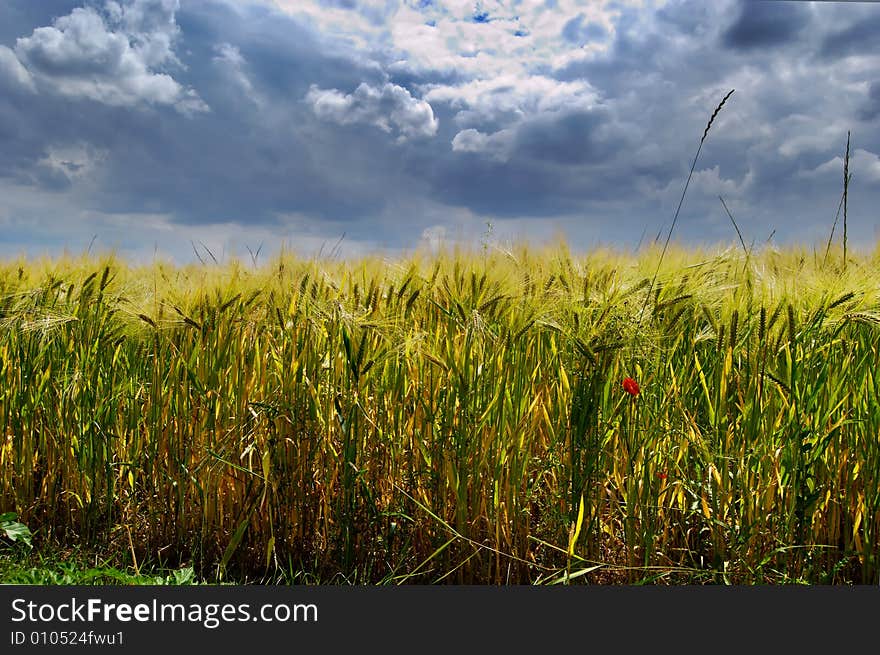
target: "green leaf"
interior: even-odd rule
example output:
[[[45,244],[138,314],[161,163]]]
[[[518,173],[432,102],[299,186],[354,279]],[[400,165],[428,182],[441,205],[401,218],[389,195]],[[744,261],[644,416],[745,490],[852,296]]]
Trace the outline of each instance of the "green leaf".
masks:
[[[566,572],[554,579],[546,583],[547,585],[568,584],[569,581],[577,578],[599,569],[606,565],[604,564],[599,564],[582,569],[570,574]]]
[[[173,580],[175,585],[187,585],[194,584],[195,580],[194,570],[193,567],[186,567],[173,571]]]
[[[245,519],[241,522],[235,531],[223,555],[220,566],[221,570],[225,571],[227,565],[231,559],[234,553],[241,541],[253,515],[253,507]]]
[[[0,516],[0,528],[5,534],[7,538],[14,542],[19,541],[27,545],[28,549],[32,547],[32,534],[27,526],[19,522],[9,519],[15,519],[15,514],[6,513]]]
[[[573,529],[569,544],[568,553],[569,557],[573,556],[576,543],[580,533],[584,517],[584,497],[582,493],[580,500],[577,520]]]

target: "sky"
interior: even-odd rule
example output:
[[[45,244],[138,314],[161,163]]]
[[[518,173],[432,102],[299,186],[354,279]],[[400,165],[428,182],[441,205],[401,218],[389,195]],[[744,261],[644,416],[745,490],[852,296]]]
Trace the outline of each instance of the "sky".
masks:
[[[726,93],[735,88],[707,134],[672,237],[677,243],[706,245],[740,243],[719,195],[734,216],[746,242],[815,245],[827,242],[841,198],[847,133],[851,132],[848,234],[850,248],[873,249],[880,233],[880,84],[880,3],[717,0],[0,0],[0,257],[37,256],[102,250],[143,261],[158,255],[183,262],[204,258],[267,256],[282,247],[309,255],[400,254],[458,244],[469,246],[552,243],[561,238],[576,252],[604,245],[632,249],[667,236],[707,120]]]

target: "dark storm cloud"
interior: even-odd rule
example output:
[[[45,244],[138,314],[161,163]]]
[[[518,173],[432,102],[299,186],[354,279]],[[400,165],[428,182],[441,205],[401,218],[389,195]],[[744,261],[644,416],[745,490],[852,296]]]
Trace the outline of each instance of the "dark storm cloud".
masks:
[[[657,78],[653,76],[667,67],[680,70],[680,55],[676,44],[652,26],[647,30],[639,23],[639,13],[631,9],[623,9],[615,24],[615,34],[606,54],[572,61],[560,69],[547,71],[557,79],[564,81],[585,80],[595,87],[600,88],[607,97],[617,97],[638,86],[655,86]]]
[[[4,137],[4,152],[0,160],[0,175],[42,190],[58,190],[70,185],[64,170],[47,169],[44,161],[52,144],[89,143],[106,156],[99,184],[88,192],[88,205],[105,212],[166,212],[177,222],[190,224],[233,221],[249,224],[272,224],[280,213],[305,213],[318,219],[351,220],[380,211],[387,201],[385,175],[401,176],[401,164],[394,159],[374,167],[377,156],[401,153],[381,134],[362,134],[363,130],[322,126],[304,100],[310,84],[317,80],[329,88],[353,89],[364,80],[381,80],[378,72],[355,61],[342,50],[328,48],[317,35],[290,18],[260,7],[234,9],[220,1],[186,5],[175,15],[186,46],[176,51],[182,65],[175,72],[176,81],[196,89],[210,110],[193,117],[163,107],[107,105],[96,98],[27,93],[23,88],[0,96],[0,132]],[[75,56],[62,73],[67,77],[78,65]],[[86,45],[78,42],[74,54],[82,52]],[[242,83],[250,85],[251,95],[244,93]],[[30,34],[33,25],[19,31]]]
[[[648,24],[634,10],[624,10],[616,22],[615,36],[606,55],[573,62],[554,72],[556,78],[567,81],[586,80],[599,91],[606,114],[613,115],[616,126],[615,143],[618,153],[618,185],[634,178],[655,188],[665,187],[680,177],[688,159],[687,151],[693,148],[692,133],[698,136],[712,108],[710,97],[698,105],[692,101],[692,93],[708,85],[715,85],[734,68],[733,62],[715,54],[710,59],[711,35],[699,40],[669,40],[664,34],[680,24],[685,32],[704,31],[718,18],[704,11],[698,23],[691,1],[667,5],[663,20],[656,25]],[[712,152],[708,146],[705,157]]]
[[[880,81],[875,81],[870,85],[867,99],[860,113],[860,118],[867,121],[870,121],[876,118],[880,113]]]
[[[833,22],[830,31],[821,42],[820,54],[825,58],[837,58],[850,55],[863,55],[880,50],[880,11],[875,11],[860,20],[842,20]]]
[[[517,216],[526,214],[545,216],[572,210],[578,205],[571,199],[560,195],[563,183],[559,175],[550,168],[538,162],[523,161],[512,165],[492,161],[474,154],[464,154],[452,161],[448,159],[435,163],[431,188],[435,198],[452,204],[465,206],[475,211],[495,216]]]
[[[551,217],[555,215],[581,212],[591,203],[605,204],[628,192],[626,186],[637,181],[631,176],[624,178],[618,175],[622,158],[627,158],[629,140],[605,110],[596,109],[557,112],[530,120],[510,131],[481,137],[473,130],[461,132],[456,138],[458,151],[451,154],[437,151],[433,163],[425,165],[435,198],[482,213],[503,217],[534,216]],[[505,139],[499,145],[500,153],[483,142],[487,139]]]
[[[307,106],[301,102],[312,84],[319,82],[327,87],[354,90],[361,82],[378,83],[383,79],[381,71],[367,61],[358,60],[355,53],[325,40],[310,28],[282,14],[259,5],[246,5],[236,8],[219,1],[208,1],[195,4],[186,4],[177,15],[177,22],[186,40],[186,72],[182,76],[196,86],[216,113],[239,113],[241,120],[252,120],[256,125],[265,124],[266,116],[259,116],[247,98],[243,98],[239,90],[229,85],[230,61],[218,62],[218,53],[228,46],[235,49],[242,59],[244,72],[255,90],[267,98],[277,111],[286,115],[289,123]]]
[[[103,3],[74,3],[2,0],[0,14],[0,185],[10,184],[35,207],[41,197],[81,210],[119,214],[167,214],[176,229],[225,222],[272,231],[294,214],[313,235],[346,231],[348,238],[381,239],[395,246],[411,246],[425,228],[458,211],[494,219],[528,218],[548,226],[559,216],[595,225],[602,237],[633,245],[644,231],[650,238],[671,219],[707,118],[730,87],[737,89],[709,132],[676,231],[681,238],[700,240],[736,238],[717,198],[722,194],[748,240],[763,238],[775,227],[795,240],[833,220],[842,174],[827,163],[840,156],[849,128],[867,166],[880,148],[880,135],[871,126],[880,113],[880,85],[870,64],[880,13],[791,3],[672,1],[654,15],[623,7],[607,35],[578,14],[553,32],[570,43],[608,41],[608,49],[554,69],[546,58],[529,70],[555,83],[516,103],[531,81],[497,84],[469,105],[465,95],[426,102],[431,88],[463,88],[472,81],[466,72],[432,71],[430,62],[409,66],[399,52],[373,45],[363,51],[265,5],[213,0],[182,2],[169,21],[174,2],[155,0],[123,3],[142,10],[123,18]],[[851,199],[851,228],[870,236],[872,203],[880,202],[880,189],[870,170],[856,170]],[[190,89],[204,105],[203,111],[181,109]],[[858,68],[836,60],[847,54],[862,54],[868,63]],[[334,0],[333,7],[362,12],[361,3]],[[566,100],[535,111],[556,91]],[[420,203],[432,203],[432,216],[419,212]],[[96,73],[104,86],[83,85]]]
[[[581,111],[570,113],[561,117],[543,118],[532,121],[517,131],[515,152],[535,160],[553,162],[559,164],[579,164],[598,161],[609,156],[613,151],[615,145],[597,134],[609,118],[605,113],[598,111]]]
[[[771,2],[740,0],[739,14],[735,22],[723,32],[722,41],[725,46],[732,49],[749,50],[756,48],[770,48],[783,45],[795,41],[810,22],[810,9],[805,5],[789,2]]]
[[[732,228],[718,200],[718,194],[735,205],[741,229],[756,238],[778,228],[777,239],[810,239],[830,226],[840,193],[838,176],[827,165],[845,144],[847,129],[880,113],[880,97],[869,66],[861,71],[848,67],[834,71],[821,61],[806,67],[824,45],[839,43],[842,33],[861,45],[851,50],[869,58],[876,51],[865,46],[877,37],[861,26],[875,21],[880,12],[853,14],[853,8],[824,5],[812,8],[794,3],[695,3],[688,0],[666,4],[654,23],[624,9],[608,54],[571,63],[553,73],[565,81],[587,80],[601,92],[602,102],[631,141],[620,145],[631,152],[630,161],[620,158],[609,166],[619,174],[613,183],[623,195],[632,193],[624,211],[637,211],[640,199],[656,198],[653,215],[670,217],[680,196],[699,137],[712,110],[727,90],[737,88],[708,135],[676,229],[682,238],[727,238]],[[858,220],[862,238],[870,238],[877,221],[866,208],[880,198],[876,173],[862,171],[862,206]],[[873,129],[859,129],[862,147],[876,154],[880,136]],[[669,33],[689,35],[688,39],[668,39]],[[867,95],[862,89],[865,82],[871,83]]]
[[[661,28],[668,26],[677,32],[693,36],[705,33],[711,24],[708,18],[711,12],[705,0],[674,0],[657,10],[657,18]]]

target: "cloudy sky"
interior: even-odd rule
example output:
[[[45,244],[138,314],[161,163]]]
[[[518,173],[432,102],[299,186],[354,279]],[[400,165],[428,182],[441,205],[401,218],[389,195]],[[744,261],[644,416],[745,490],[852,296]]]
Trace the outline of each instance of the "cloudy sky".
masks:
[[[545,242],[563,236],[575,251],[606,243],[632,249],[668,230],[707,119],[725,93],[736,89],[709,132],[673,238],[688,243],[739,243],[718,196],[723,196],[748,241],[815,244],[826,241],[840,200],[847,130],[852,130],[849,243],[873,248],[880,232],[880,4],[711,0],[0,0],[0,256],[84,251],[90,245],[147,260],[157,252],[186,262],[203,243],[218,257],[286,246],[309,254],[337,246],[345,254],[406,252],[445,241],[479,244],[481,240]]]

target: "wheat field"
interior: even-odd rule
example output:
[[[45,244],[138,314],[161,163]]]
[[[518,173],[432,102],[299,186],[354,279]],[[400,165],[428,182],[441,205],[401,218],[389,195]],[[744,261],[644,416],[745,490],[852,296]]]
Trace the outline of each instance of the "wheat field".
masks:
[[[0,512],[13,512],[34,531],[36,548],[90,547],[124,567],[189,563],[204,579],[377,584],[434,583],[877,583],[880,579],[880,383],[876,377],[880,338],[880,255],[801,248],[742,250],[646,247],[636,254],[600,249],[578,256],[559,244],[545,248],[500,248],[342,261],[281,255],[260,268],[239,261],[191,266],[129,264],[113,256],[6,261],[0,272]]]

